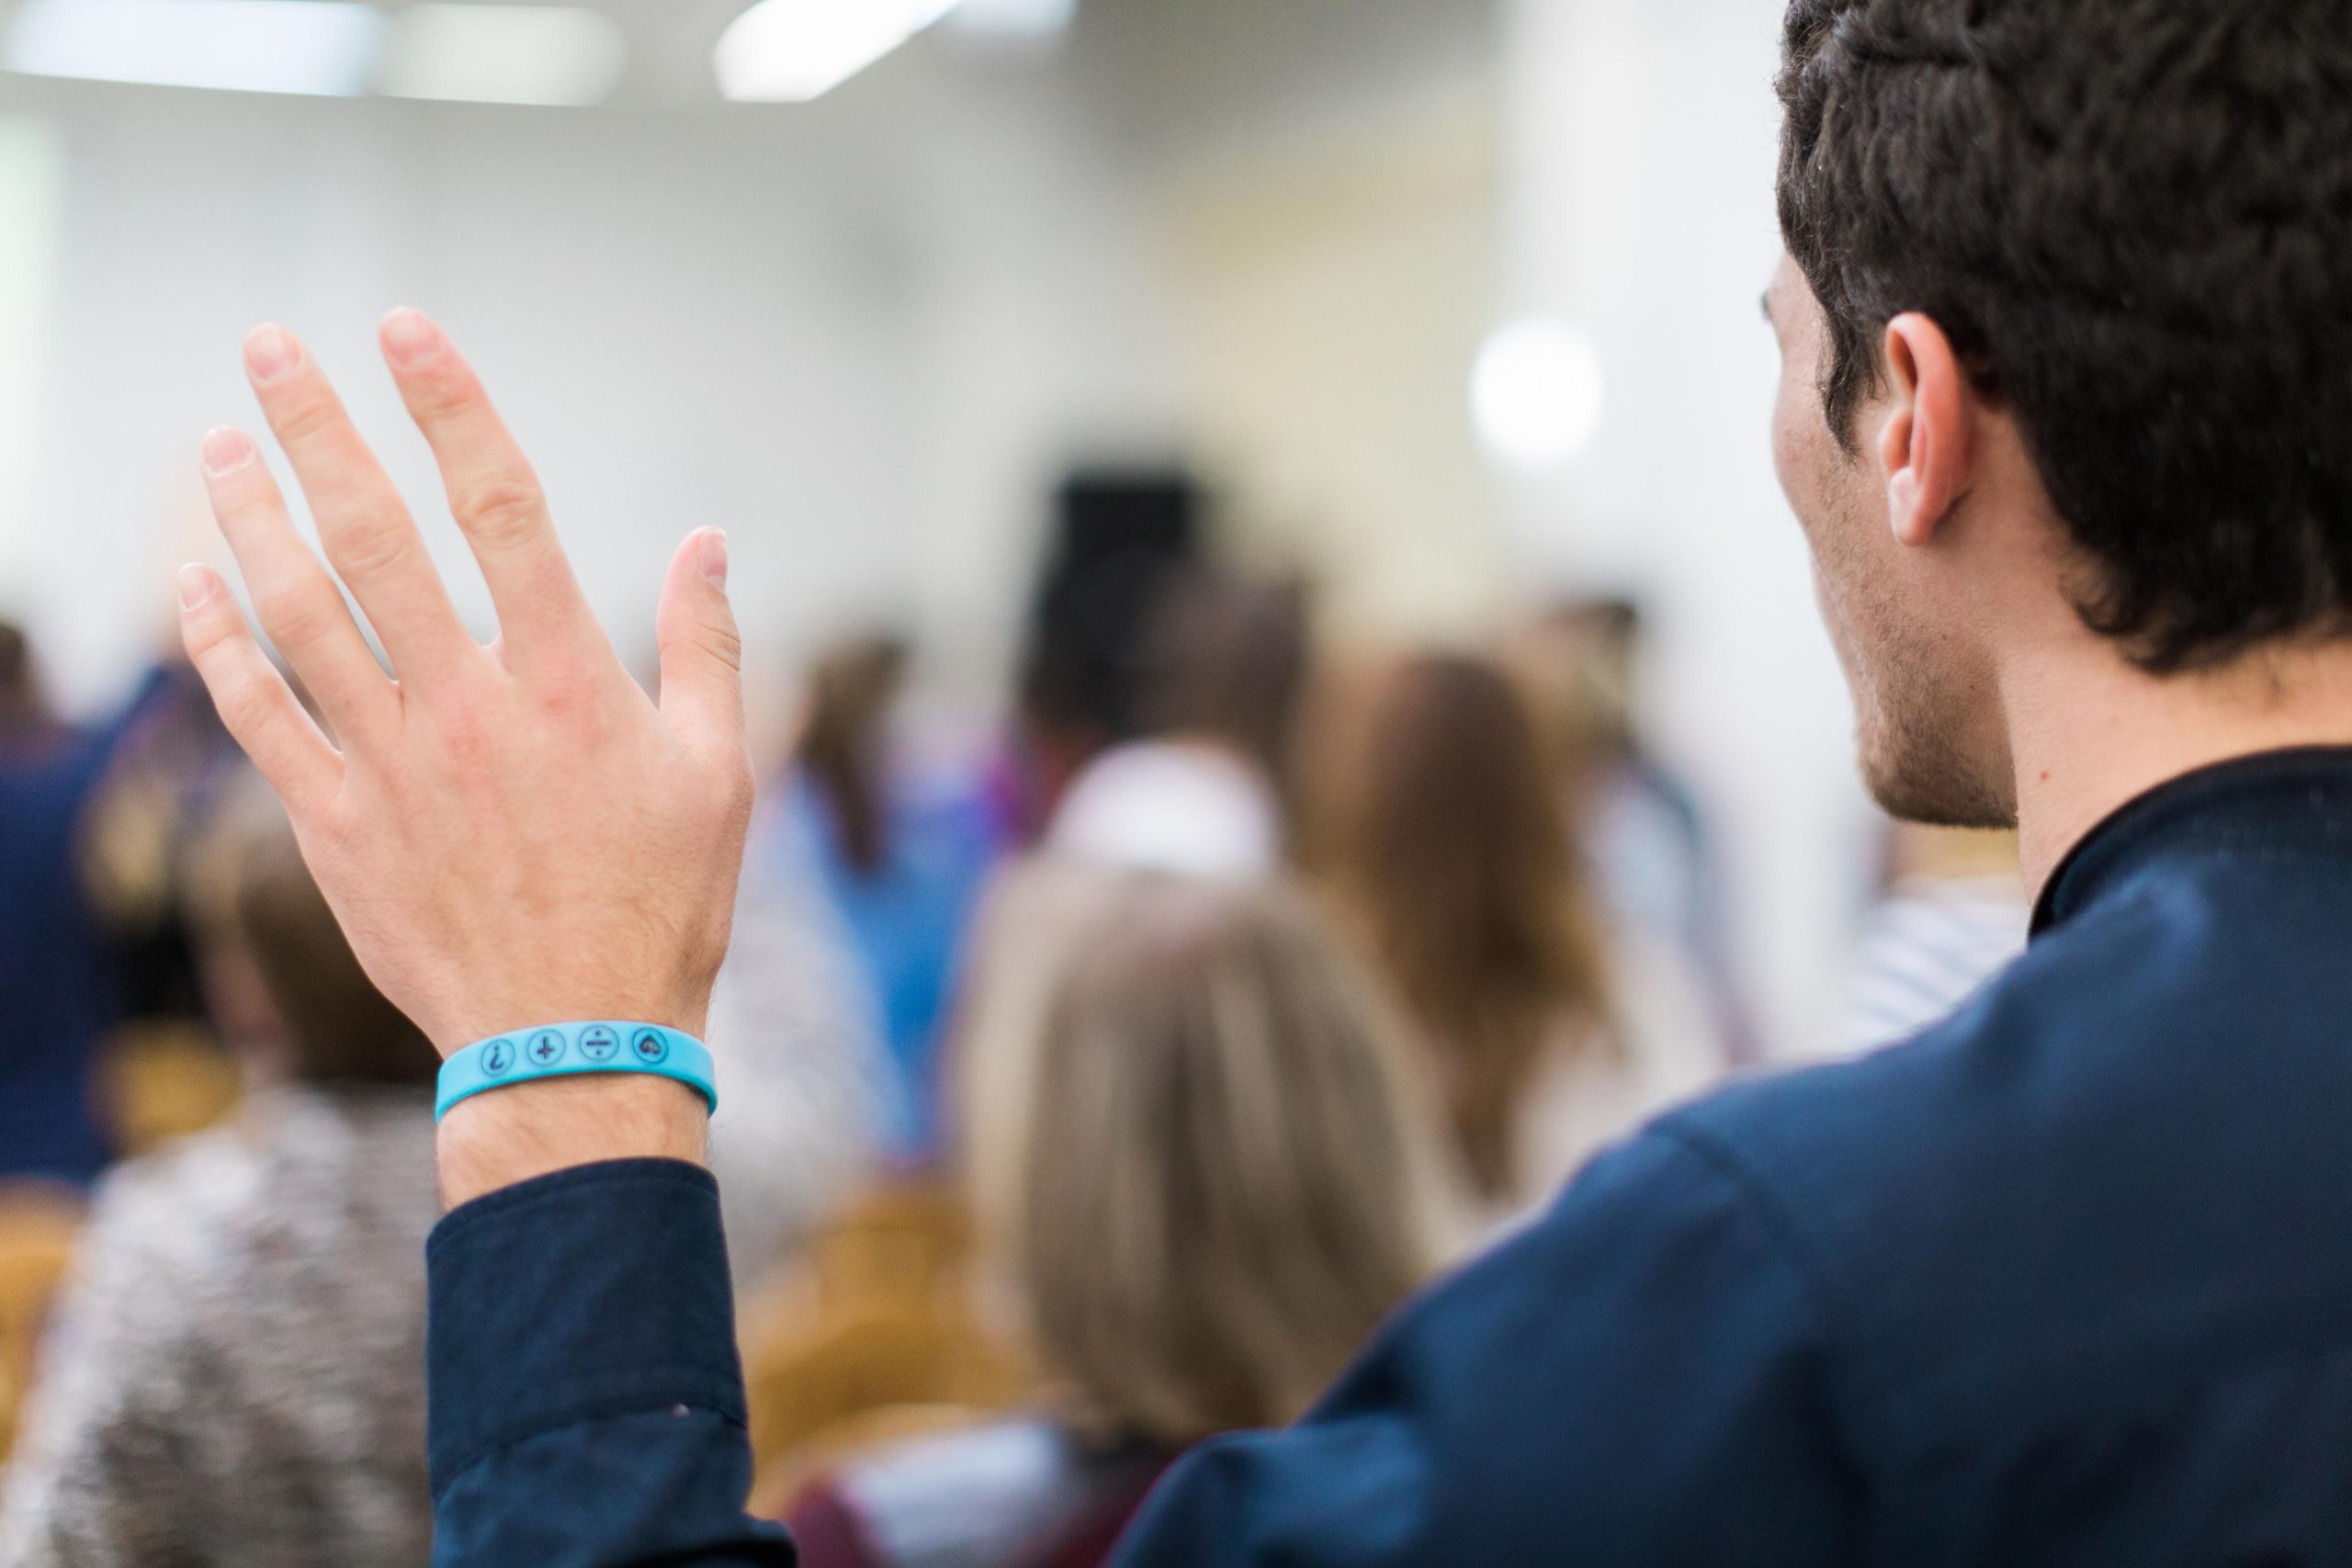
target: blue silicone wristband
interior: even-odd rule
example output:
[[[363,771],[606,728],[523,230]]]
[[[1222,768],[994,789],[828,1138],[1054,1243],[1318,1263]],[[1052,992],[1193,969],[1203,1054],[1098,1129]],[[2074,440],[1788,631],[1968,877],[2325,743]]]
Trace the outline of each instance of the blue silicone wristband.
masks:
[[[436,1121],[458,1102],[488,1090],[556,1077],[610,1073],[636,1073],[669,1077],[698,1090],[715,1112],[718,1103],[711,1055],[704,1044],[689,1035],[660,1026],[639,1022],[589,1021],[535,1027],[479,1042],[452,1055],[439,1070]]]

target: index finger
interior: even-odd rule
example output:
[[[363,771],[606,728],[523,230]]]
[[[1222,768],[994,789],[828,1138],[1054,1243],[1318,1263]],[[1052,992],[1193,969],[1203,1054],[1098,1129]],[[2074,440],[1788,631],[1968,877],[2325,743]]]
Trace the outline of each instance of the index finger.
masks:
[[[503,649],[511,665],[525,665],[543,651],[600,646],[603,636],[581,591],[549,516],[543,491],[533,468],[503,422],[479,378],[437,324],[416,310],[401,309],[387,316],[379,332],[385,357],[410,412],[435,455],[445,481],[452,514],[472,547],[498,615]]]

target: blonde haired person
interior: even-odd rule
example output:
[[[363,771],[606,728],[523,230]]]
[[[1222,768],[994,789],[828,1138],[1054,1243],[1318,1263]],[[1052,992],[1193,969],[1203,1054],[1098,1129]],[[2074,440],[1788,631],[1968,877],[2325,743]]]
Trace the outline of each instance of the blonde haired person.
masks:
[[[1604,923],[1545,768],[1537,732],[1519,694],[1495,664],[1469,655],[1430,652],[1362,663],[1325,678],[1310,700],[1300,747],[1301,858],[1313,882],[1418,1026],[1450,1119],[1465,1199],[1490,1228],[1506,1226],[1551,1195],[1600,1148],[1713,1081],[1722,1057],[1696,981],[1670,952]]]
[[[1159,1470],[1188,1444],[1220,1431],[1283,1424],[1302,1414],[1385,1314],[1435,1267],[1443,1247],[1432,1140],[1411,1091],[1409,1061],[1369,988],[1298,898],[1277,888],[1232,888],[1041,860],[1019,870],[990,908],[966,1063],[968,1159],[986,1247],[1013,1294],[1035,1348],[1064,1388],[1050,1412],[888,1450],[814,1488],[791,1513],[805,1568],[1083,1568],[1101,1561]]]

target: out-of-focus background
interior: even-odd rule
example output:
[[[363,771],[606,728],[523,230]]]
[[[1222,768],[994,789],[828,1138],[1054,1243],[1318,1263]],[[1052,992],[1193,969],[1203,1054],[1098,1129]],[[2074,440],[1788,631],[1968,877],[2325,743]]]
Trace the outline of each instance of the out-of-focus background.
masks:
[[[540,466],[594,602],[627,648],[649,642],[650,589],[673,539],[706,522],[729,528],[753,657],[780,672],[833,634],[883,618],[917,637],[924,697],[951,717],[984,719],[1011,665],[1058,475],[1074,462],[1182,462],[1216,488],[1223,545],[1313,575],[1339,635],[1481,637],[1556,594],[1624,594],[1645,609],[1644,727],[1718,824],[1737,958],[1769,1042],[1793,1050],[1831,1027],[1842,947],[1877,852],[1850,764],[1847,703],[1811,605],[1802,545],[1771,479],[1764,421],[1775,356],[1755,303],[1773,263],[1774,0],[973,0],[813,103],[728,103],[714,62],[730,0],[607,0],[589,35],[463,33],[445,17],[493,6],[379,6],[396,29],[371,44],[270,22],[291,0],[261,0],[210,28],[253,30],[208,62],[100,0],[42,0],[9,7],[16,63],[103,76],[217,73],[321,97],[8,74],[0,86],[0,604],[29,622],[62,698],[88,710],[122,688],[164,621],[165,563],[201,510],[192,450],[209,423],[252,419],[235,348],[255,321],[281,319],[311,339],[413,496],[437,491],[373,356],[373,323],[393,303],[435,310],[479,361]],[[593,99],[583,107],[509,107],[382,96],[382,88]],[[485,604],[451,529],[435,539],[475,613]],[[450,60],[389,67],[435,45],[407,13],[438,17]],[[1497,345],[1483,405],[1471,397],[1481,344]]]
[[[174,569],[218,550],[197,477],[203,432],[255,420],[238,347],[265,321],[303,334],[414,503],[463,610],[489,636],[488,600],[375,354],[387,309],[424,307],[463,344],[539,468],[573,560],[624,660],[651,680],[655,589],[675,543],[706,524],[729,530],[763,795],[708,1032],[723,1086],[712,1145],[741,1296],[760,1508],[793,1518],[809,1567],[1092,1568],[1161,1466],[1202,1436],[1292,1418],[1419,1281],[1521,1223],[1604,1145],[1723,1079],[1876,1047],[1928,1022],[2022,943],[2013,843],[1895,833],[1857,786],[1848,703],[1769,455],[1779,0],[624,0],[559,6],[345,0],[20,0],[0,5],[0,1566],[425,1562],[422,1241],[434,1222],[432,1051],[368,984],[262,792],[170,651]]]

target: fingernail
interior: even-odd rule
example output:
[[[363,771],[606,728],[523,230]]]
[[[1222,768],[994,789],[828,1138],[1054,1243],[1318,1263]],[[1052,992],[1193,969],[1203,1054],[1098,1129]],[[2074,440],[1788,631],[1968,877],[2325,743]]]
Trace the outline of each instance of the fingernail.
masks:
[[[209,569],[200,564],[191,563],[181,567],[178,576],[178,588],[183,610],[193,610],[204,604],[212,593],[216,578]]]
[[[436,324],[420,311],[406,307],[390,312],[382,325],[382,337],[387,351],[395,363],[402,367],[418,368],[435,355],[444,340]]]
[[[203,440],[202,459],[206,471],[213,477],[222,477],[245,466],[256,454],[252,440],[240,430],[223,426],[210,431]]]
[[[722,589],[726,586],[729,570],[729,554],[727,535],[722,529],[711,528],[703,533],[698,547],[698,560],[704,574],[714,585]]]
[[[280,327],[271,324],[258,328],[247,338],[244,347],[244,356],[249,374],[257,384],[267,385],[278,380],[300,363],[301,351],[296,338]]]

